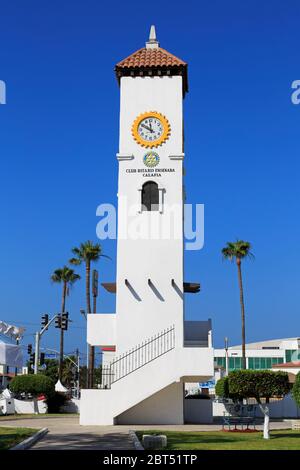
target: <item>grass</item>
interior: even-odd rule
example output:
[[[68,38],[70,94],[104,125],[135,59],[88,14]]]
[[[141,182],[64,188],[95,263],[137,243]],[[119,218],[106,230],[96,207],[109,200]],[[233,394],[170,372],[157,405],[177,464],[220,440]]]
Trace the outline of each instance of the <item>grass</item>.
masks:
[[[26,428],[3,427],[0,427],[0,450],[7,450],[11,447],[15,445],[29,437],[38,431],[38,429]]]
[[[6,421],[22,419],[42,419],[60,417],[68,417],[79,416],[79,414],[75,413],[48,413],[50,414],[44,413],[46,414],[24,414],[6,415],[0,416],[0,422],[2,421]]]
[[[253,433],[233,433],[221,431],[211,432],[191,432],[163,431],[155,430],[153,431],[137,431],[136,434],[141,441],[143,434],[163,434],[167,436],[168,444],[167,450],[300,450],[300,431],[283,430],[273,431],[270,434],[270,440],[263,439],[261,432]]]

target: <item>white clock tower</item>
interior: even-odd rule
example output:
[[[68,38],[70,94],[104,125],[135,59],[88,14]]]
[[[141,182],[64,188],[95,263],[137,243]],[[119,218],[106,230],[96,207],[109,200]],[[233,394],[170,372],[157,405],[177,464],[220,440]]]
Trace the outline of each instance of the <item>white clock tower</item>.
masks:
[[[211,321],[184,321],[184,294],[199,292],[199,284],[184,282],[183,272],[183,166],[184,154],[183,131],[183,99],[188,90],[187,73],[187,64],[160,47],[152,25],[149,39],[144,47],[118,63],[115,70],[120,87],[120,136],[117,157],[119,163],[117,273],[116,282],[103,283],[103,287],[116,295],[116,314],[88,315],[88,341],[91,345],[100,346],[105,352],[104,358],[102,388],[98,390],[82,390],[81,424],[139,423],[144,424],[184,423],[185,416],[184,382],[203,381],[213,376],[213,351],[211,341]]]
[[[132,346],[172,325],[176,327],[176,341],[183,345],[183,298],[181,294],[183,286],[183,185],[182,177],[183,155],[183,97],[187,90],[187,64],[159,47],[153,26],[145,47],[117,64],[116,71],[120,84],[120,134],[118,159],[119,163],[119,186],[117,276],[117,314],[119,318],[117,323],[118,347],[122,353]],[[127,203],[127,214],[124,210],[121,200]]]

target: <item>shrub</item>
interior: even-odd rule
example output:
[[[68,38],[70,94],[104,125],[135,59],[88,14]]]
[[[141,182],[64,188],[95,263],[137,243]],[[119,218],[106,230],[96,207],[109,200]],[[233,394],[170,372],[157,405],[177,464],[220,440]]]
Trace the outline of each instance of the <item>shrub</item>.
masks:
[[[44,394],[47,398],[54,395],[55,387],[54,382],[50,378],[43,375],[31,375],[21,375],[14,377],[10,384],[10,390],[17,395],[26,394],[26,395],[30,394],[34,397]]]
[[[215,387],[215,392],[216,396],[223,398],[229,398],[229,394],[228,377],[224,377],[220,379],[219,379]]]
[[[265,370],[235,370],[228,375],[228,381],[229,393],[235,395],[239,395],[243,398],[255,397],[258,403],[263,399],[267,400],[273,397],[273,398],[282,397],[288,393],[290,389],[288,378],[288,374],[286,372]]]
[[[48,413],[59,413],[62,406],[65,405],[68,400],[67,396],[63,393],[55,392],[53,395],[48,398],[47,399]]]
[[[293,386],[292,390],[292,394],[295,401],[298,406],[300,407],[300,373],[299,371],[296,377],[296,380]]]

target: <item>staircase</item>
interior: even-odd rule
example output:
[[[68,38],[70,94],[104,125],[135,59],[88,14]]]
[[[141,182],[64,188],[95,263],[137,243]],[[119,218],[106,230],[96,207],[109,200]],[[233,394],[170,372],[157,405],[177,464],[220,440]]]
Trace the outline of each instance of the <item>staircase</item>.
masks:
[[[156,411],[156,420],[154,424],[158,424],[162,413],[169,411],[170,421],[166,421],[167,417],[162,417],[162,422],[167,422],[171,424],[182,424],[183,416],[179,417],[178,409],[183,407],[182,382],[195,382],[208,380],[213,374],[213,349],[208,347],[184,347],[175,343],[175,327],[172,326],[163,331],[116,358],[108,365],[103,368],[101,388],[84,390],[81,391],[80,417],[80,425],[113,425],[124,412],[130,412],[137,405],[147,407],[144,401],[160,393],[159,397],[164,396],[164,406],[156,404],[161,402],[160,397],[151,408],[151,416]],[[178,421],[173,421],[173,416],[177,416]]]
[[[137,346],[113,360],[109,365],[102,367],[102,371],[100,389],[110,389],[113,384],[123,378],[170,351],[175,348],[175,328],[174,325],[159,333]]]

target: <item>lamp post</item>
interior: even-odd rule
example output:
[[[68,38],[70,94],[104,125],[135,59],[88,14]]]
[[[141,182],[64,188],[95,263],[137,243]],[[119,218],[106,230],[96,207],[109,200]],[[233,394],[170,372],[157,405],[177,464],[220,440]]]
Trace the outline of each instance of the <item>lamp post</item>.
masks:
[[[229,365],[228,348],[228,337],[226,337],[224,338],[225,348],[225,372],[226,376],[228,376],[229,370]]]
[[[48,329],[48,328],[54,320],[55,321],[58,316],[58,314],[54,315],[50,320],[47,314],[46,313],[43,317],[44,320],[41,331],[37,331],[35,335],[35,353],[34,370],[34,374],[38,374],[38,370],[40,351],[40,341],[42,336]]]

